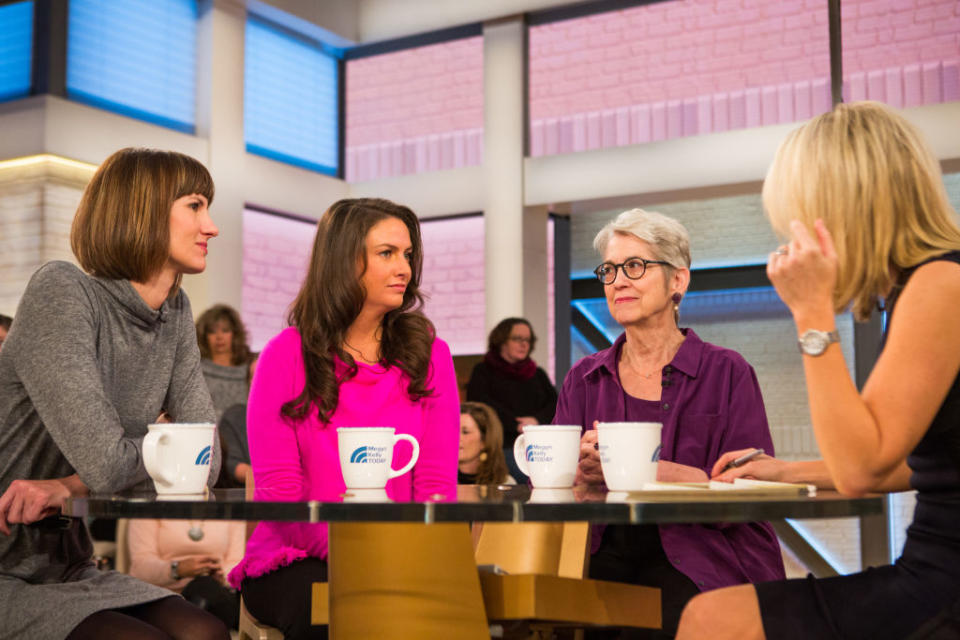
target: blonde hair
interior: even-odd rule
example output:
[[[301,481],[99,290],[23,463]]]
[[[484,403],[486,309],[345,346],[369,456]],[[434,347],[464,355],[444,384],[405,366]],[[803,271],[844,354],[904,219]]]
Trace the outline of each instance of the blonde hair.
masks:
[[[636,208],[620,213],[615,219],[604,226],[598,233],[594,240],[593,246],[602,257],[605,253],[608,244],[614,233],[633,235],[649,245],[654,254],[652,258],[667,262],[674,268],[689,268],[691,263],[689,234],[683,225],[676,220],[660,213]]]
[[[857,320],[868,318],[879,297],[887,296],[901,271],[947,251],[960,249],[960,230],[955,213],[948,201],[938,163],[915,128],[885,105],[874,102],[840,104],[791,133],[781,145],[764,183],[762,194],[765,211],[777,235],[788,238],[790,220],[797,219],[810,229],[817,218],[822,218],[833,239],[838,257],[837,285],[833,296],[837,313],[851,306]]]
[[[138,148],[125,148],[114,153],[102,163],[85,189],[71,228],[71,247],[82,268],[90,274],[106,278],[144,282],[157,273],[169,257],[169,227],[171,210],[175,200],[186,195],[201,194],[212,203],[214,192],[213,181],[207,169],[194,158],[177,152]],[[180,282],[179,276],[170,294],[175,294]]]

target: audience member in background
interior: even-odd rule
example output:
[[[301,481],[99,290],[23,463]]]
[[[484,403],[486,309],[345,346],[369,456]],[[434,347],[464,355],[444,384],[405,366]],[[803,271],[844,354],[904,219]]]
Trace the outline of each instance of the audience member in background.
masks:
[[[823,460],[788,463],[765,457],[725,474],[722,468],[737,452],[720,457],[712,471],[725,481],[738,475],[817,484],[854,497],[873,492],[918,490],[917,504],[902,553],[895,564],[836,578],[792,580],[719,590],[695,598],[684,612],[679,635],[685,638],[874,638],[960,638],[960,425],[960,227],[946,194],[939,164],[913,126],[883,104],[866,102],[839,105],[791,133],[780,147],[763,186],[763,203],[774,230],[789,242],[770,255],[766,273],[793,315],[800,341],[813,429]],[[853,382],[837,340],[835,314],[851,307],[858,320],[867,320],[880,298],[889,315],[884,347],[861,393]]]
[[[216,618],[167,590],[115,572],[99,572],[91,561],[92,545],[84,520],[59,515],[65,498],[93,491],[152,490],[153,485],[143,466],[141,446],[148,425],[164,415],[181,422],[212,422],[215,413],[202,377],[190,303],[179,285],[183,275],[204,271],[209,240],[219,234],[207,210],[215,190],[209,172],[197,161],[180,153],[143,149],[124,149],[110,156],[94,174],[83,195],[71,229],[71,247],[85,273],[68,262],[48,262],[33,275],[21,299],[14,327],[0,357],[0,631],[16,638],[228,638],[227,628]],[[220,447],[214,446],[210,478],[215,480],[220,462]]]
[[[773,449],[758,380],[751,366],[736,352],[702,341],[693,330],[679,328],[679,304],[690,282],[689,234],[679,222],[662,214],[635,209],[620,214],[597,234],[593,245],[604,260],[594,272],[603,284],[609,311],[624,332],[611,347],[580,360],[569,372],[561,389],[555,420],[559,424],[579,424],[588,427],[582,438],[579,481],[594,483],[604,481],[596,444],[595,422],[657,422],[663,424],[658,479],[665,481],[705,481],[720,455],[728,449],[755,446]],[[661,588],[663,630],[624,632],[624,637],[672,638],[685,602],[701,591],[724,586],[786,577],[778,542],[770,523],[740,523],[719,525],[618,525],[594,528],[589,577]]]
[[[202,359],[201,363],[204,377],[214,403],[218,421],[225,410],[233,405],[246,403],[249,390],[249,367],[253,359],[247,340],[247,333],[238,312],[228,305],[218,304],[206,310],[196,321],[196,333]]]
[[[3,344],[12,325],[13,318],[2,314],[0,314],[0,351],[2,349]]]
[[[131,519],[128,526],[128,542],[130,561],[130,575],[150,583],[178,592],[188,601],[212,613],[232,629],[238,629],[239,593],[227,585],[226,576],[243,557],[246,528],[245,522],[228,521]]]
[[[488,349],[483,360],[474,367],[467,385],[467,400],[486,403],[496,411],[503,427],[504,454],[510,474],[515,478],[526,481],[526,477],[520,470],[513,457],[513,443],[525,426],[550,423],[553,418],[557,400],[556,391],[545,371],[531,358],[537,339],[529,322],[525,319],[512,317],[500,321],[489,334]]]
[[[412,471],[387,482],[386,496],[397,501],[424,500],[437,494],[453,499],[456,495],[458,424],[458,391],[450,348],[436,336],[432,324],[419,311],[423,252],[418,218],[410,209],[382,199],[338,200],[321,217],[306,277],[289,315],[291,326],[272,339],[262,351],[248,406],[248,435],[257,501],[336,500],[346,491],[340,467],[337,428],[388,424],[418,440],[421,454]],[[244,558],[229,576],[232,585],[241,587],[245,603],[252,616],[294,638],[325,637],[327,628],[310,625],[311,583],[327,580],[327,524],[260,522],[249,540]],[[394,465],[403,465],[412,457],[411,449],[400,445],[394,455]]]
[[[247,477],[251,470],[247,434],[246,422],[247,402],[233,405],[224,411],[218,423],[218,432],[223,448],[223,468],[217,486],[221,488],[237,488],[246,486]],[[252,382],[259,356],[254,355],[247,370],[249,374],[248,383]]]
[[[515,480],[508,472],[503,452],[503,440],[502,425],[494,410],[486,404],[477,402],[465,402],[460,404],[460,444],[459,453],[458,484],[516,484]]]
[[[223,470],[218,487],[227,488],[236,488],[245,486],[247,478],[251,468],[246,425],[247,403],[234,405],[224,411],[218,424],[218,432],[223,448]]]

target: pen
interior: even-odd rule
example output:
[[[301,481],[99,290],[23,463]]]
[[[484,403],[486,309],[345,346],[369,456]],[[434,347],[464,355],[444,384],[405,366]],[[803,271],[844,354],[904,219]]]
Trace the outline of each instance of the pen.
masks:
[[[724,471],[741,466],[764,453],[764,449],[757,448],[731,461],[725,466]]]

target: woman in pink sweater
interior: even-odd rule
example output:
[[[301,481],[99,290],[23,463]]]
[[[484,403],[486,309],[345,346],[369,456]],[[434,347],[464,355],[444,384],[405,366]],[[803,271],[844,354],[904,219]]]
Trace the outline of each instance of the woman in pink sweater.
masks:
[[[381,199],[338,200],[320,219],[307,275],[288,317],[291,326],[272,339],[263,350],[252,385],[248,409],[248,435],[257,501],[337,500],[345,491],[339,460],[336,429],[340,427],[388,426],[418,439],[421,454],[412,472],[388,481],[385,493],[395,501],[455,499],[459,440],[458,391],[449,347],[435,335],[431,324],[418,310],[422,303],[419,287],[423,256],[418,219],[410,209]],[[310,627],[310,583],[327,580],[327,524],[260,522],[248,542],[245,557],[229,575],[230,583],[241,588],[246,606],[258,620],[282,630],[287,638],[326,637],[326,627]],[[395,449],[394,468],[407,463],[413,451],[403,442]]]

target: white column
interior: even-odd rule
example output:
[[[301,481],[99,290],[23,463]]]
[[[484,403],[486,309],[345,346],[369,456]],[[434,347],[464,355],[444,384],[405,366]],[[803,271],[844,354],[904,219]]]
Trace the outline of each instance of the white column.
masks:
[[[548,293],[548,252],[547,234],[549,215],[549,208],[544,205],[525,208],[523,216],[523,316],[529,320],[538,338],[539,346],[533,357],[544,369],[548,368],[548,355],[552,347],[549,343],[550,332],[548,323],[550,299]]]
[[[527,102],[525,87],[527,80],[527,49],[526,26],[521,16],[484,23],[484,184],[486,327],[488,331],[500,320],[509,316],[526,316],[542,340],[547,339],[547,206],[524,209],[524,158],[526,142]]]
[[[484,181],[486,324],[487,331],[503,317],[521,315],[523,311],[523,167],[524,133],[525,26],[521,17],[517,16],[484,24]]]
[[[217,188],[211,212],[220,232],[220,236],[211,242],[206,271],[200,276],[187,277],[183,281],[196,315],[217,302],[227,303],[239,310],[241,305],[242,277],[242,214],[244,203],[244,169],[245,147],[243,121],[244,41],[246,13],[245,4],[239,0],[209,0],[201,3],[197,51],[197,135],[209,140],[209,156],[203,160],[210,171]]]

